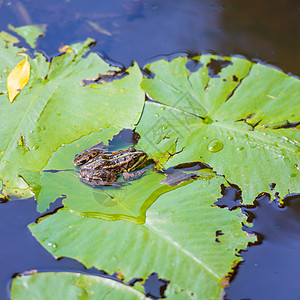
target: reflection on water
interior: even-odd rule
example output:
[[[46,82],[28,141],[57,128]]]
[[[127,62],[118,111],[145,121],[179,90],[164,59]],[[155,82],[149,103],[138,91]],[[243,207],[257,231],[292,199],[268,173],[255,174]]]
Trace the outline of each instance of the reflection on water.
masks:
[[[232,0],[223,1],[224,8],[221,20],[221,26],[223,30],[222,41],[222,52],[237,53],[245,54],[249,58],[258,58],[266,62],[277,65],[285,71],[300,75],[300,59],[299,55],[300,43],[299,35],[300,33],[299,10],[299,1],[295,0],[266,2],[268,1],[251,1],[251,4],[244,1]]]
[[[125,0],[100,1],[92,0],[87,3],[79,0],[65,1],[56,0],[50,1],[43,0],[37,1],[26,0],[22,1],[0,1],[0,30],[7,30],[7,24],[10,23],[15,26],[21,26],[34,23],[48,25],[46,37],[39,40],[38,48],[51,55],[56,54],[60,45],[69,44],[91,37],[97,40],[96,51],[101,52],[112,59],[128,66],[132,60],[137,60],[141,66],[152,57],[175,52],[185,52],[200,53],[211,51],[224,55],[237,54],[242,54],[250,58],[256,58],[276,65],[288,71],[300,76],[300,59],[298,54],[300,49],[299,29],[299,2],[295,0],[265,2],[257,1],[252,2],[233,0],[219,1],[189,0],[185,1]]]

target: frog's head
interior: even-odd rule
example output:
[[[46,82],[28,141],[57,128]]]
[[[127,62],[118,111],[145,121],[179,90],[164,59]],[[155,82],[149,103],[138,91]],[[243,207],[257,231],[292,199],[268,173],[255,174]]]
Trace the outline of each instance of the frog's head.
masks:
[[[140,150],[136,150],[134,147],[130,147],[128,150],[131,160],[133,163],[131,167],[129,168],[133,170],[139,167],[147,158],[147,154],[144,152]]]

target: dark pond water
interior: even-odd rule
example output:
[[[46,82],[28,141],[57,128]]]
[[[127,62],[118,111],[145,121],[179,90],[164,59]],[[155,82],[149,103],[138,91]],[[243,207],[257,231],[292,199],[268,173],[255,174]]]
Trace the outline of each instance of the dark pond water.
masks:
[[[226,291],[226,299],[270,299],[274,300],[278,299],[300,299],[300,294],[298,286],[300,271],[300,262],[299,258],[300,244],[300,194],[289,195],[285,197],[285,205],[281,206],[275,201],[271,202],[268,193],[256,198],[253,205],[248,207],[243,205],[237,190],[233,188],[229,188],[224,191],[224,196],[214,204],[225,209],[235,210],[236,208],[241,207],[243,211],[248,217],[248,221],[252,222],[253,227],[243,229],[249,233],[255,233],[258,238],[258,242],[250,246],[239,254],[245,259],[238,267],[229,288]]]
[[[271,3],[266,1],[212,0],[171,0],[113,0],[109,1],[97,0],[54,0],[50,1],[44,0],[35,1],[31,0],[15,1],[0,0],[0,30],[6,30],[9,23],[16,27],[34,23],[39,24],[48,24],[47,35],[38,42],[38,49],[44,50],[49,56],[58,53],[59,46],[85,40],[88,36],[97,40],[96,50],[104,54],[113,60],[128,66],[133,60],[143,65],[150,59],[159,55],[177,52],[185,52],[200,53],[211,51],[221,55],[242,54],[251,59],[255,58],[275,65],[293,74],[300,75],[300,59],[299,55],[300,45],[299,33],[300,29],[299,15],[300,5],[298,0],[276,0]]]
[[[261,244],[252,246],[240,254],[245,261],[239,267],[236,275],[227,291],[227,299],[270,299],[274,300],[291,299],[300,299],[299,283],[300,269],[300,261],[299,257],[300,249],[300,194],[286,197],[286,206],[282,208],[278,207],[274,201],[270,205],[269,196],[263,196],[257,200],[257,207],[250,209],[245,209],[253,218],[254,225],[251,231],[258,233],[261,240]]]
[[[274,1],[249,1],[227,0],[222,1],[186,0],[145,1],[141,0],[113,0],[109,1],[95,0],[57,0],[47,1],[19,0],[10,1],[0,0],[0,30],[7,30],[7,25],[19,26],[44,23],[48,25],[46,37],[40,38],[37,48],[52,56],[57,54],[59,46],[85,40],[88,36],[98,40],[94,50],[114,61],[127,66],[136,60],[141,66],[159,56],[178,52],[195,53],[214,52],[222,55],[241,54],[251,59],[258,59],[281,68],[285,71],[300,76],[300,4],[298,0]],[[227,293],[227,299],[300,299],[298,284],[300,265],[298,256],[300,252],[300,197],[290,197],[286,207],[278,208],[274,203],[269,205],[267,196],[258,200],[258,206],[247,211],[254,216],[254,231],[259,233],[262,238],[262,244],[249,247],[241,255],[246,261],[240,265]],[[101,275],[101,271],[94,269],[86,270],[82,264],[68,258],[64,258],[58,261],[38,243],[27,228],[28,224],[35,221],[39,215],[36,211],[36,203],[32,199],[27,201],[16,201],[0,204],[0,236],[1,240],[0,255],[0,299],[9,299],[9,288],[13,274],[35,269],[42,271],[55,270],[78,271]],[[164,283],[157,280],[155,274],[149,277],[149,285],[145,289],[147,293],[153,289],[152,295],[157,295],[155,288]]]

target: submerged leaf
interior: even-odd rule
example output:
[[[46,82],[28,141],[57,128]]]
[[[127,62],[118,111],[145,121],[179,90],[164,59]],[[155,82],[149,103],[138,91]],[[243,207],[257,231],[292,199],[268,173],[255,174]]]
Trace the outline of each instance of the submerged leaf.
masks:
[[[30,76],[30,64],[29,64],[27,55],[23,54],[26,58],[15,66],[14,68],[9,74],[7,78],[7,89],[9,101],[12,103],[13,102],[15,98],[20,92],[27,84],[29,80]]]
[[[31,48],[35,48],[36,46],[36,41],[38,37],[44,35],[47,26],[46,24],[32,25],[23,26],[19,27],[15,27],[9,24],[8,27],[11,30],[15,32],[19,35],[23,37],[30,46]]]
[[[96,31],[100,33],[108,36],[112,36],[112,33],[107,30],[99,25],[100,24],[91,21],[87,21],[88,24]]]

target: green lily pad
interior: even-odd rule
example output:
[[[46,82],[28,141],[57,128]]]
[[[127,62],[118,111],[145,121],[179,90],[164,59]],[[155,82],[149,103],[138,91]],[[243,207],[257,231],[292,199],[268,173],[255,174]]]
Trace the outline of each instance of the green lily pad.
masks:
[[[135,223],[122,220],[116,221],[107,221],[79,215],[66,208],[41,220],[38,224],[30,225],[30,229],[37,239],[56,257],[66,256],[74,258],[82,262],[88,267],[95,266],[108,272],[121,271],[127,280],[134,277],[145,279],[151,272],[157,272],[160,277],[171,281],[166,293],[170,299],[209,299],[218,298],[223,290],[220,282],[235,263],[241,260],[237,255],[237,251],[246,247],[247,243],[256,239],[248,237],[241,229],[241,222],[245,222],[246,217],[238,210],[231,212],[212,205],[219,195],[220,184],[226,184],[225,180],[219,176],[209,180],[196,180],[191,183],[161,195],[157,200],[147,211],[145,223],[140,225]],[[220,243],[216,242],[216,233],[221,230],[223,235],[219,236]]]
[[[145,299],[146,297],[141,293],[132,288],[121,283],[113,280],[96,276],[87,275],[76,273],[70,273],[63,272],[59,273],[38,273],[28,276],[16,277],[13,281],[11,289],[12,297],[13,300],[25,300],[29,299],[34,300],[70,299],[74,300],[79,299],[109,299],[113,300],[124,299],[132,300]]]
[[[48,62],[42,54],[38,53],[33,59],[29,59],[31,67],[31,79],[12,104],[7,100],[6,89],[6,78],[8,73],[21,59],[15,55],[21,50],[0,40],[0,67],[1,73],[0,82],[0,119],[5,120],[0,129],[1,138],[0,145],[0,176],[4,185],[2,195],[13,195],[15,189],[28,187],[18,175],[20,168],[26,170],[41,171],[51,156],[59,147],[73,142],[93,132],[98,132],[111,127],[110,133],[111,137],[123,128],[133,129],[140,117],[144,104],[144,93],[140,87],[142,76],[137,64],[127,70],[128,75],[121,79],[99,85],[95,84],[84,86],[82,80],[88,78],[92,79],[97,77],[100,73],[104,74],[117,69],[108,65],[96,53],[90,53],[84,59],[83,57],[89,50],[89,46],[94,41],[89,39],[84,43],[70,46],[70,50]]]
[[[299,115],[295,112],[300,110],[300,80],[268,66],[250,62],[244,59],[233,57],[220,57],[213,55],[202,55],[190,61],[185,57],[179,57],[171,61],[161,60],[146,66],[149,71],[153,73],[153,78],[144,78],[142,86],[148,95],[160,103],[150,102],[146,103],[142,117],[136,129],[142,137],[138,145],[142,149],[147,150],[150,155],[166,167],[188,161],[201,161],[207,163],[231,182],[237,184],[241,188],[245,203],[251,203],[260,192],[270,192],[270,183],[277,183],[273,193],[277,193],[281,196],[294,192],[299,192],[299,180],[300,176],[299,167],[300,146]],[[189,71],[190,62],[198,66],[197,70]],[[173,154],[167,163],[168,153]]]

